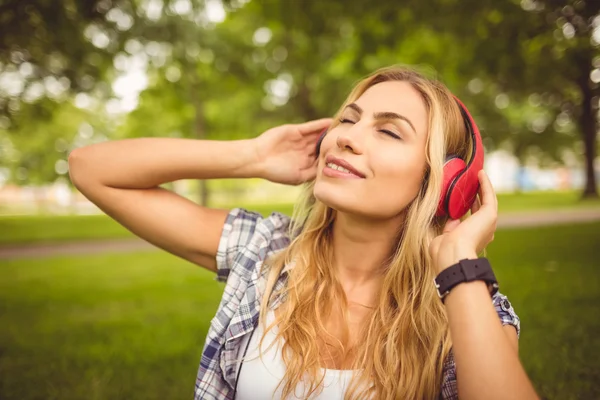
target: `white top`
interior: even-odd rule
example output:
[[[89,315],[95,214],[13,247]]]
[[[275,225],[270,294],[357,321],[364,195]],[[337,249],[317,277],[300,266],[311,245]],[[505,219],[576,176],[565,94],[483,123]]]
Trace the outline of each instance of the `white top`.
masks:
[[[277,326],[273,327],[267,334],[261,348],[262,359],[258,357],[258,345],[263,333],[262,323],[259,323],[252,333],[246,356],[242,363],[241,369],[237,384],[236,400],[264,400],[281,398],[283,385],[278,388],[277,393],[273,392],[282,379],[285,373],[285,366],[282,356],[282,338],[276,345],[265,351],[274,340],[277,333]],[[327,400],[343,399],[353,374],[354,370],[340,370],[324,369],[325,374],[323,382],[323,390],[317,395],[310,399]],[[303,399],[304,386],[301,382],[297,387],[296,395],[290,399]],[[268,310],[266,327],[273,322],[275,317],[273,310]],[[243,357],[243,352],[249,339],[244,338],[241,344],[239,358]]]

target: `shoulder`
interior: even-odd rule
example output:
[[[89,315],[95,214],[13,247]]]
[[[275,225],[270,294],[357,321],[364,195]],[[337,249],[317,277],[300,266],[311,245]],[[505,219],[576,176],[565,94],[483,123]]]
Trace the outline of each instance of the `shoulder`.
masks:
[[[233,269],[238,273],[249,272],[257,262],[263,260],[271,254],[289,246],[289,231],[291,220],[288,216],[275,211],[265,218],[260,213],[240,208],[230,210],[225,222],[219,243],[216,257],[218,270],[217,279],[225,282]]]

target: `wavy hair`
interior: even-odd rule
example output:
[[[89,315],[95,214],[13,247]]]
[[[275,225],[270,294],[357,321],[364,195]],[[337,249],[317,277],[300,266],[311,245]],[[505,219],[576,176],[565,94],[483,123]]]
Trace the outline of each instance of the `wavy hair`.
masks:
[[[283,399],[295,393],[299,382],[304,384],[303,398],[308,398],[321,392],[324,375],[320,362],[326,343],[341,361],[341,368],[356,370],[344,399],[433,399],[440,394],[443,363],[450,350],[451,344],[446,313],[432,283],[436,272],[428,250],[433,238],[440,233],[446,218],[435,217],[441,189],[445,154],[467,155],[471,144],[466,139],[466,129],[458,106],[449,90],[442,84],[410,68],[388,67],[375,72],[358,83],[336,114],[335,124],[346,105],[355,101],[371,86],[388,81],[407,81],[420,93],[428,111],[427,165],[421,190],[405,211],[405,221],[399,229],[395,245],[384,268],[384,277],[377,304],[362,327],[356,344],[350,344],[347,324],[343,326],[341,338],[336,338],[327,332],[324,323],[328,314],[339,313],[347,323],[347,299],[333,267],[332,228],[337,212],[313,196],[314,181],[307,184],[299,201],[295,207],[290,228],[291,242],[289,246],[269,259],[264,265],[267,281],[259,318],[265,324],[266,314],[277,296],[285,300],[273,323],[265,328],[265,333],[277,326],[277,338],[283,340],[282,353],[287,370],[281,383]],[[294,265],[288,270],[287,283],[281,291],[274,291],[275,283],[286,265]]]

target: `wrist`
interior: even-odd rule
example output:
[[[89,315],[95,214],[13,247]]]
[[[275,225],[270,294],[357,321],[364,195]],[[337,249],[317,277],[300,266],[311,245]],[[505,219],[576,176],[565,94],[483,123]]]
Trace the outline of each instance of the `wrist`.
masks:
[[[437,260],[436,267],[438,274],[446,269],[451,266],[457,263],[461,260],[468,259],[476,259],[477,255],[476,251],[466,246],[456,245],[458,246],[451,246],[440,249],[438,255]]]
[[[234,157],[235,166],[233,169],[231,178],[262,178],[264,175],[264,169],[260,160],[254,139],[243,139],[230,142],[232,146],[229,153]]]
[[[498,291],[498,282],[487,258],[478,258],[474,259],[463,259],[438,274],[434,280],[434,284],[443,303],[447,295],[452,292],[457,285],[460,286],[464,283],[470,283],[476,281],[483,281],[487,286],[489,294],[493,296]]]

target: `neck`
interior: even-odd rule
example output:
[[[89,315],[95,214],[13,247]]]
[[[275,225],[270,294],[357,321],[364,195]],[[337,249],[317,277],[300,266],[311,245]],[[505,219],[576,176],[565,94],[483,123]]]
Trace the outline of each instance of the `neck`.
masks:
[[[340,281],[345,290],[349,300],[353,298],[353,291],[364,293],[356,299],[365,305],[371,304],[383,278],[385,263],[391,254],[403,220],[403,215],[387,220],[370,220],[354,215],[337,212],[333,228],[333,238],[334,266],[337,270]]]

